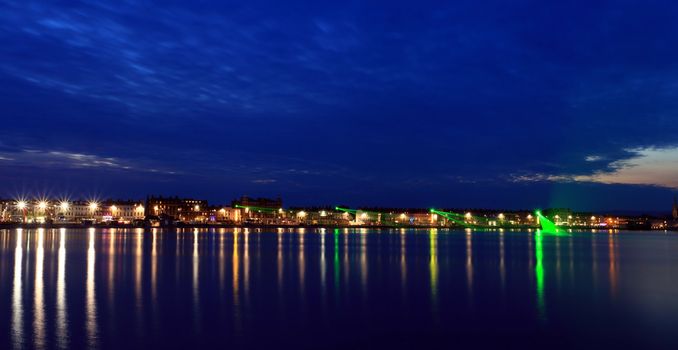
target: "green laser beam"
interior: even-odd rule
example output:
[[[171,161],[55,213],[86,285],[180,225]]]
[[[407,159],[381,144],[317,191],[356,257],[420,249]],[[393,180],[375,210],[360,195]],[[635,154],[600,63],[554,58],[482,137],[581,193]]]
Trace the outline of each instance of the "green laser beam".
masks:
[[[555,223],[547,218],[542,214],[540,210],[535,210],[535,214],[539,219],[540,224],[542,228],[541,232],[552,235],[567,235],[567,232],[563,229],[559,228]]]
[[[237,205],[236,203],[235,207],[237,208],[241,208],[259,211],[278,212],[283,208],[271,208],[252,206],[247,206]]]

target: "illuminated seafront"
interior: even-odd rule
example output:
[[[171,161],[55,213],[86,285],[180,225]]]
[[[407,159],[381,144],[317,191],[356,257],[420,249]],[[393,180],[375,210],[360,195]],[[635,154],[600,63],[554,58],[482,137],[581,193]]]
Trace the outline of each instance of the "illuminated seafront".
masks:
[[[32,200],[21,198],[10,200],[0,200],[0,227],[11,228],[65,227],[69,228],[88,227],[115,227],[120,228],[143,227],[316,227],[389,228],[467,228],[477,230],[506,229],[525,230],[544,229],[548,231],[586,229],[615,230],[668,230],[677,228],[678,204],[674,203],[673,217],[658,215],[625,215],[583,212],[562,208],[527,210],[416,208],[349,208],[345,206],[301,207],[283,208],[281,199],[251,198],[244,196],[228,205],[211,205],[205,200],[187,198],[150,196],[143,200],[78,200],[37,198]]]
[[[593,231],[557,235],[515,230],[474,231],[470,229],[424,228],[375,229],[335,228],[153,228],[25,229],[0,229],[0,348],[162,348],[219,347],[258,349],[279,348],[381,348],[402,349],[425,346],[506,347],[595,348],[617,346],[642,346],[646,348],[670,348],[678,345],[673,326],[678,320],[678,279],[672,278],[678,263],[678,235],[663,232]]]

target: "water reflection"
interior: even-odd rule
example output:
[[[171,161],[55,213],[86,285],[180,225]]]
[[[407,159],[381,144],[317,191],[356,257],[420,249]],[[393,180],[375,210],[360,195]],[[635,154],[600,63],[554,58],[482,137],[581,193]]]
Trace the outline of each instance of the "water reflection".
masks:
[[[277,233],[277,283],[278,287],[279,295],[282,299],[283,291],[283,276],[284,270],[283,247],[283,243],[284,233],[283,229],[279,229]]]
[[[95,231],[93,228],[89,230],[89,235],[87,257],[86,293],[86,322],[87,344],[90,349],[98,347],[98,343],[97,308],[95,290],[95,261],[96,257],[95,252]]]
[[[134,291],[137,317],[137,321],[140,327],[137,327],[137,331],[141,332],[141,326],[143,325],[143,321],[141,320],[143,304],[142,294],[143,254],[143,229],[137,229],[135,235],[134,258]]]
[[[236,331],[236,333],[240,333],[242,330],[241,307],[240,298],[240,294],[239,263],[238,240],[238,230],[236,229],[233,234],[233,243],[232,266],[232,282],[233,304],[234,310],[233,314]]]
[[[57,269],[56,302],[56,337],[58,349],[68,349],[68,334],[67,327],[68,321],[67,316],[66,293],[66,283],[65,274],[66,264],[65,229],[61,227],[59,234],[58,262]]]
[[[298,235],[298,264],[299,288],[300,298],[303,302],[305,299],[304,294],[305,296],[305,279],[306,281],[305,274],[306,270],[305,253],[305,228],[300,228]]]
[[[438,230],[435,228],[431,228],[429,234],[430,256],[429,263],[430,285],[430,290],[432,302],[432,308],[435,312],[437,309],[438,285],[438,261],[437,240]]]
[[[406,285],[407,281],[407,258],[406,231],[402,229],[400,236],[400,269],[401,287],[403,298],[407,295],[406,291],[407,291]]]
[[[249,293],[250,269],[249,248],[249,244],[250,232],[249,228],[245,228],[243,234],[243,288],[245,305],[247,304]]]
[[[115,273],[116,267],[116,229],[111,229],[108,236],[109,242],[108,252],[107,256],[108,262],[108,290],[109,302],[112,310],[114,304],[115,290],[115,283],[116,277]]]
[[[339,293],[340,273],[341,273],[340,269],[339,248],[339,241],[340,231],[337,227],[334,231],[333,239],[334,241],[334,255],[333,253],[334,259],[333,261],[334,279],[335,294],[338,299]]]
[[[35,274],[34,289],[34,305],[33,326],[34,348],[41,349],[45,347],[45,322],[43,273],[44,259],[44,229],[38,228],[36,256]]]
[[[154,308],[157,304],[157,283],[158,255],[157,244],[158,246],[157,240],[158,238],[157,229],[153,229],[152,234],[152,239],[151,262],[151,298],[153,302]]]
[[[618,267],[617,264],[617,252],[616,235],[611,232],[608,236],[609,263],[610,292],[612,297],[615,297],[617,292]]]
[[[327,267],[325,253],[325,243],[326,229],[322,228],[320,232],[321,237],[320,252],[320,259],[321,291],[323,299],[325,299],[326,285],[326,273]]]
[[[364,298],[367,293],[368,272],[367,265],[367,229],[361,229],[360,234],[360,269],[361,285]]]
[[[506,276],[505,253],[505,241],[504,232],[500,232],[499,237],[499,251],[500,259],[499,263],[500,275],[500,280],[502,291],[503,293],[506,288]]]
[[[472,233],[471,229],[466,229],[466,273],[467,285],[469,296],[471,296],[473,291],[473,250]]]
[[[177,347],[228,338],[249,342],[252,333],[265,332],[321,334],[334,324],[364,336],[363,330],[403,330],[406,325],[417,332],[424,328],[433,331],[479,326],[480,319],[492,326],[510,319],[521,327],[539,325],[540,329],[567,322],[559,314],[576,294],[600,310],[626,301],[638,285],[656,283],[653,288],[676,287],[671,281],[651,282],[676,262],[675,257],[657,257],[656,251],[678,249],[678,237],[671,247],[667,237],[657,249],[657,240],[649,239],[639,248],[640,234],[599,233],[595,239],[578,232],[569,237],[556,237],[537,232],[464,232],[433,229],[376,231],[359,229],[310,230],[284,229],[265,231],[237,229],[212,230],[188,228],[180,232],[169,230],[32,230],[0,231],[0,262],[0,292],[7,294],[4,303],[0,299],[0,310],[5,310],[5,333],[0,348],[123,348],[133,340],[172,346],[163,339],[179,340]],[[629,264],[646,258],[647,277],[636,281]],[[621,260],[620,254],[633,249],[633,260]],[[591,281],[597,255],[599,280]],[[591,317],[590,310],[577,311]],[[592,290],[596,282],[601,293]]]
[[[200,328],[200,301],[199,278],[200,257],[199,252],[199,241],[198,239],[199,231],[197,228],[193,230],[193,242],[192,265],[192,286],[193,304],[193,308],[194,316],[193,314],[194,327],[197,333]]]
[[[536,281],[537,291],[536,289],[537,299],[538,316],[543,322],[546,318],[545,311],[544,288],[544,278],[543,255],[543,238],[542,234],[539,229],[535,235],[535,259],[536,257],[535,270]]]
[[[16,229],[16,242],[14,266],[13,284],[12,293],[12,323],[11,327],[12,331],[12,342],[15,349],[23,348],[24,339],[23,330],[23,316],[22,285],[22,267],[23,249],[22,245],[23,231],[22,229]]]

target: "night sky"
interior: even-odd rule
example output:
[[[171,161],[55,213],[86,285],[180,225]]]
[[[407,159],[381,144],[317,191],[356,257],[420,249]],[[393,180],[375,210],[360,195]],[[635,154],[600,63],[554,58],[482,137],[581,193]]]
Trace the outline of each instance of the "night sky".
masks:
[[[171,1],[159,4],[143,1],[105,1],[61,2],[20,0],[0,3],[0,196],[65,195],[75,198],[143,198],[149,193],[192,196],[223,204],[240,195],[282,197],[286,205],[350,205],[478,207],[499,208],[571,207],[580,210],[669,210],[678,181],[678,4],[674,1],[382,1]]]

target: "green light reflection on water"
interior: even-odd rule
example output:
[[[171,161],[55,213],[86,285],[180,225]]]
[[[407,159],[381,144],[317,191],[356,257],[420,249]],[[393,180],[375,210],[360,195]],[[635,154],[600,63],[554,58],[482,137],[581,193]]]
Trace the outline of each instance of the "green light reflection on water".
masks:
[[[542,321],[546,321],[545,308],[544,281],[545,277],[545,273],[543,265],[543,235],[541,230],[537,230],[535,236],[535,253],[536,259],[535,270],[536,284],[537,306],[538,316]]]

